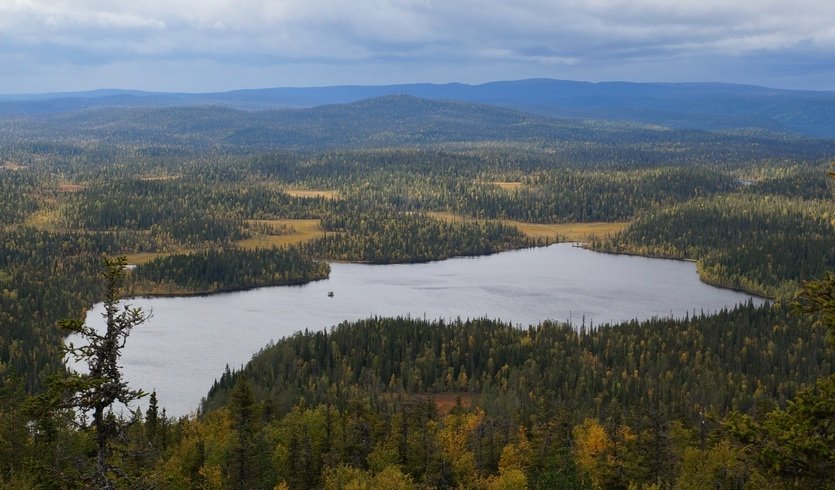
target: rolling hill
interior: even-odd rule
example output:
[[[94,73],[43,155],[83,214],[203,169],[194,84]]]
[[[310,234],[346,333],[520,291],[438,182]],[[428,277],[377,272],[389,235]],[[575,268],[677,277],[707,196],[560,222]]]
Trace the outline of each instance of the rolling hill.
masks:
[[[54,114],[103,107],[157,107],[211,105],[250,110],[301,108],[350,103],[384,96],[402,94],[437,101],[462,101],[503,107],[555,118],[586,118],[636,122],[681,129],[720,130],[751,128],[793,133],[819,138],[835,138],[835,92],[791,91],[744,85],[698,83],[637,83],[615,82],[594,83],[543,79],[494,82],[479,85],[451,84],[413,84],[374,86],[343,86],[300,88],[273,88],[197,94],[107,90],[73,93],[0,96],[0,117]]]

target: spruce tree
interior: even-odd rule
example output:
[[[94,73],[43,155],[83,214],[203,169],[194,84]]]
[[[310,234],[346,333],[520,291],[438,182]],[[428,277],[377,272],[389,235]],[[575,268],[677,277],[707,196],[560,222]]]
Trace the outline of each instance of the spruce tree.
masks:
[[[41,399],[53,408],[77,411],[85,418],[92,412],[92,422],[90,426],[95,438],[95,467],[92,483],[96,488],[112,489],[120,472],[111,465],[110,457],[114,442],[122,433],[127,423],[113,413],[113,405],[117,403],[126,406],[146,394],[140,390],[131,390],[123,379],[121,367],[118,362],[130,331],[150,318],[141,309],[119,304],[120,292],[124,283],[126,258],[120,257],[115,259],[105,258],[102,275],[105,281],[105,292],[104,305],[105,329],[102,334],[95,328],[78,319],[60,321],[59,326],[71,334],[79,335],[85,344],[77,346],[70,342],[66,348],[67,357],[77,365],[86,366],[86,372],[70,372],[54,382],[46,396]]]

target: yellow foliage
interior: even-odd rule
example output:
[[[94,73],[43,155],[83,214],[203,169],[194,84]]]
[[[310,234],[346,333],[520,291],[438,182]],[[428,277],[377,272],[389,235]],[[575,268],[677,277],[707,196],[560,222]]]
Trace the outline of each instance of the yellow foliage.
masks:
[[[519,430],[518,439],[516,443],[507,445],[503,448],[499,463],[499,471],[501,475],[510,470],[525,470],[530,459],[530,445],[523,426]]]
[[[625,425],[622,425],[617,428],[620,440],[626,443],[637,441],[637,434],[634,433],[630,427]]]
[[[441,449],[452,465],[453,472],[459,481],[475,479],[477,472],[475,458],[472,452],[466,449],[473,430],[483,421],[485,414],[478,408],[475,412],[450,414],[444,418],[442,427],[437,433],[437,439]]]
[[[751,473],[751,468],[746,465],[738,449],[732,447],[728,441],[723,441],[713,447],[705,451],[694,448],[688,448],[684,450],[679,477],[675,485],[676,490],[696,490],[706,488],[728,488],[737,484],[741,481],[746,481],[743,488],[763,490],[775,487],[756,472]]]
[[[527,483],[527,478],[525,472],[519,469],[510,469],[497,476],[491,477],[487,484],[487,490],[518,490],[528,488]]]
[[[391,442],[387,440],[377,444],[368,456],[367,461],[370,470],[377,472],[382,471],[389,466],[397,463],[399,457],[397,449]]]
[[[222,469],[217,465],[203,465],[198,471],[198,473],[202,479],[201,484],[201,488],[206,490],[215,489],[219,490],[223,488],[223,476]]]
[[[611,442],[605,430],[596,420],[590,419],[585,419],[584,423],[573,428],[573,435],[575,440],[579,461],[584,461],[589,462],[591,458],[596,458],[599,456],[611,446]],[[591,463],[584,466],[590,467]]]
[[[374,476],[372,483],[373,488],[392,490],[411,490],[416,488],[416,486],[410,477],[402,472],[399,466],[395,465],[389,465]]]
[[[633,482],[631,482],[628,487],[628,490],[661,490],[660,484],[656,483],[648,485],[644,485]]]
[[[595,486],[599,487],[602,480],[604,470],[607,463],[608,452],[612,445],[611,440],[605,430],[596,420],[586,418],[583,424],[574,427],[573,432],[575,443],[575,455],[578,465],[589,474]]]
[[[323,473],[324,479],[324,490],[370,490],[373,488],[370,476],[363,470],[353,467],[345,465],[327,468]]]
[[[443,427],[438,433],[438,440],[442,448],[446,453],[453,454],[460,452],[462,448],[466,446],[467,439],[472,431],[484,420],[484,413],[480,408],[475,411],[468,413],[460,413],[447,415],[443,421]]]
[[[220,469],[225,461],[227,451],[231,444],[234,432],[231,427],[231,423],[226,411],[222,410],[208,413],[202,421],[189,420],[181,423],[182,429],[182,435],[177,445],[172,448],[170,455],[160,466],[160,475],[172,488],[188,488],[199,486],[206,488],[222,488],[222,473]],[[196,472],[197,481],[191,480],[192,476],[188,473],[192,470]]]
[[[376,489],[399,490],[411,490],[417,488],[411,478],[403,473],[398,465],[391,464],[387,466],[374,475],[367,471],[346,465],[328,468],[324,472],[324,489],[329,490],[369,490]]]

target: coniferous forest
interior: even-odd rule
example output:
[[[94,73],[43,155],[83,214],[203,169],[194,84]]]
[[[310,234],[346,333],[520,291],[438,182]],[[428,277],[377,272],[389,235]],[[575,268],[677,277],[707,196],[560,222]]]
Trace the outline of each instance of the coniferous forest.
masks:
[[[485,106],[388,97],[349,105],[297,111],[240,111],[210,106],[154,109],[106,108],[60,114],[1,116],[0,128],[0,488],[219,488],[730,489],[835,488],[835,179],[831,178],[835,141],[765,131],[702,131],[613,122],[554,119]],[[721,312],[602,325],[570,325],[547,321],[522,328],[491,319],[374,318],[342,323],[323,331],[302,331],[264,347],[245,366],[220,372],[202,404],[189,417],[168,417],[163,399],[122,382],[118,360],[132,330],[151,320],[142,312],[118,307],[121,296],[209,294],[309,282],[329,277],[331,260],[379,264],[426,262],[544,245],[575,240],[597,251],[692,260],[703,282],[767,297],[766,305],[743,304]],[[86,373],[67,370],[65,338],[72,332],[90,341],[68,352],[91,368]],[[108,304],[105,333],[83,325],[85,312],[101,300]],[[593,224],[606,231],[582,237],[568,236],[568,226]],[[121,413],[111,408],[140,398],[146,408]]]

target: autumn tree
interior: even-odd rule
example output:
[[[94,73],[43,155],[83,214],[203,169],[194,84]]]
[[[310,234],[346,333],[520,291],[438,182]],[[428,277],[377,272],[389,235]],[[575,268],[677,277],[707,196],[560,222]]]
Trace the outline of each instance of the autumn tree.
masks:
[[[575,455],[578,466],[588,473],[595,487],[602,487],[611,476],[611,466],[609,458],[612,443],[604,428],[594,419],[585,419],[583,424],[574,427],[573,432],[575,443]]]

